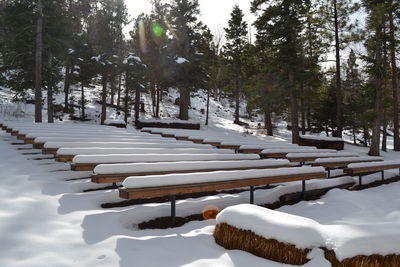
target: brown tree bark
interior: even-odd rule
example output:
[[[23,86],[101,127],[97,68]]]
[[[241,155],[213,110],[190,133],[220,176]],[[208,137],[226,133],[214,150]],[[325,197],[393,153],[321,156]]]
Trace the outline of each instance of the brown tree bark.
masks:
[[[66,67],[64,81],[64,112],[69,112],[69,93],[70,83],[71,69],[70,64],[71,63],[67,62]]]
[[[267,131],[267,135],[269,136],[273,136],[273,130],[271,118],[271,113],[269,109],[264,112],[264,122],[265,128]]]
[[[376,68],[375,75],[375,108],[374,106],[375,117],[373,121],[372,133],[370,149],[369,150],[368,155],[373,156],[380,156],[379,144],[380,146],[380,133],[381,119],[380,115],[381,109],[382,89],[383,79],[382,74],[383,62],[382,58],[383,30],[383,18],[381,22],[377,22],[376,30],[375,58],[375,64]]]
[[[292,143],[294,144],[298,144],[299,142],[299,133],[298,120],[297,101],[295,93],[294,73],[293,69],[290,69],[288,75],[290,90],[291,117],[292,137]]]
[[[119,75],[118,86],[117,98],[117,102],[116,104],[119,109],[120,106],[120,100],[121,94],[122,78],[122,74]]]
[[[234,122],[235,124],[239,124],[240,122],[239,112],[240,102],[240,83],[238,75],[236,75],[235,86],[235,105]]]
[[[391,71],[391,82],[393,101],[393,123],[394,145],[394,151],[400,151],[399,123],[399,111],[398,88],[398,75],[396,63],[396,47],[395,30],[393,18],[393,14],[394,10],[390,10],[389,19],[390,49]]]
[[[343,124],[342,119],[342,101],[341,76],[340,53],[339,27],[337,7],[337,0],[333,0],[334,10],[334,17],[335,39],[335,46],[336,68],[336,124],[337,128],[334,132],[334,136],[338,137],[342,137]]]
[[[188,114],[190,102],[190,93],[189,89],[185,88],[180,88],[180,100],[179,105],[180,103],[179,118],[182,120],[188,120],[189,118],[189,114]]]
[[[42,0],[38,0],[38,6],[37,4],[38,12],[37,26],[36,39],[35,66],[35,122],[42,122],[42,63],[43,41],[43,5]]]
[[[107,108],[106,108],[107,90],[107,74],[105,71],[102,76],[102,105],[101,120],[101,124],[103,125],[107,115],[106,114]]]
[[[84,120],[85,118],[85,101],[84,86],[83,82],[81,82],[81,119]]]
[[[47,95],[47,119],[48,123],[54,123],[54,115],[53,96],[53,82],[51,78],[51,76],[50,74],[48,78]],[[49,53],[48,64],[49,69],[51,70],[52,68],[52,55],[53,54]]]

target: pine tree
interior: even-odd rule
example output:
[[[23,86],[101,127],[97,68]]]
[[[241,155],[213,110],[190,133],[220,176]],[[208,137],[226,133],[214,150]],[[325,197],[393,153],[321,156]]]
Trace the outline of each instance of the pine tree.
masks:
[[[228,28],[225,28],[226,38],[226,42],[223,48],[224,50],[223,52],[232,70],[232,79],[234,82],[234,89],[235,108],[234,123],[238,124],[240,123],[239,116],[239,111],[242,77],[242,57],[244,48],[247,42],[247,23],[243,19],[243,13],[239,6],[235,5],[231,13],[231,17],[228,23]]]
[[[168,20],[171,27],[170,29],[171,33],[174,37],[168,44],[171,67],[167,70],[170,74],[168,75],[169,85],[177,87],[180,93],[179,104],[179,118],[183,120],[189,120],[190,92],[201,87],[204,82],[204,78],[205,72],[201,65],[202,56],[199,52],[196,46],[201,35],[198,33],[202,25],[198,20],[198,16],[200,13],[198,0],[173,0],[171,4],[171,9],[168,16]]]
[[[299,72],[301,68],[302,59],[300,35],[304,28],[304,19],[307,9],[307,1],[301,0],[282,0],[278,1],[260,0],[254,0],[252,3],[252,13],[262,12],[254,23],[257,29],[257,41],[271,49],[271,56],[273,63],[279,70],[276,76],[279,77],[279,83],[282,88],[286,89],[289,94],[290,100],[290,118],[292,130],[292,143],[299,143],[298,110],[297,98],[298,90]]]

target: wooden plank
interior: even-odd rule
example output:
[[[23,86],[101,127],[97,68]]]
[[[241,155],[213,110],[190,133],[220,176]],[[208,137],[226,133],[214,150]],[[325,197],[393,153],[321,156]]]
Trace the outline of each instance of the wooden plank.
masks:
[[[344,169],[344,172],[348,174],[353,175],[372,172],[378,172],[384,170],[395,169],[400,168],[400,164],[390,164],[392,165],[378,166],[368,167],[354,168],[350,168]]]
[[[223,149],[231,149],[236,150],[240,148],[240,145],[225,145],[221,144],[217,146],[218,148]]]
[[[353,163],[370,162],[383,161],[381,160],[366,160],[364,161],[356,161],[338,162],[315,162],[311,163],[311,166],[318,166],[334,168],[338,168],[347,167],[349,164]]]
[[[204,144],[208,144],[213,146],[217,146],[220,145],[220,142],[208,142],[203,140],[202,144],[203,143]]]
[[[286,155],[289,153],[284,152],[286,153],[274,153],[260,154],[261,158],[286,158]]]
[[[173,138],[176,136],[173,134],[166,134],[162,133],[161,136],[164,137],[169,138]]]
[[[18,134],[17,137],[18,140],[25,140],[26,135],[24,134]]]
[[[156,175],[160,175],[176,173],[189,173],[200,172],[200,173],[204,172],[223,171],[238,170],[261,169],[271,169],[276,168],[291,167],[287,164],[280,164],[282,165],[270,166],[248,167],[244,167],[222,168],[206,169],[184,170],[173,170],[169,171],[149,172],[130,173],[102,174],[92,174],[91,177],[92,182],[97,183],[106,183],[121,182],[130,176],[139,176]]]
[[[187,141],[188,139],[188,137],[175,137],[176,140],[182,140]]]
[[[14,130],[11,131],[11,136],[18,136],[18,131]]]
[[[70,162],[74,159],[72,158],[76,155],[56,155],[55,160],[55,161],[60,162]]]
[[[72,163],[71,166],[71,170],[76,171],[93,171],[94,168],[98,165],[97,163],[89,164],[88,163],[84,164],[76,164]]]
[[[239,151],[237,152],[242,153],[257,154],[261,152],[263,149],[239,149]]]
[[[188,141],[192,141],[193,143],[202,144],[203,140],[196,139],[192,139],[188,138]]]
[[[24,141],[25,144],[34,144],[34,139],[36,138],[25,138]]]
[[[33,143],[33,147],[37,149],[44,149],[44,144],[46,143]]]
[[[58,148],[43,148],[42,151],[43,154],[54,154],[54,156],[57,152]]]
[[[127,199],[135,199],[157,197],[203,192],[236,188],[243,187],[256,186],[268,184],[288,182],[302,180],[308,180],[322,178],[326,178],[325,172],[322,172],[297,175],[299,174],[284,175],[272,177],[246,179],[214,182],[167,186],[143,188],[119,188],[119,197]]]

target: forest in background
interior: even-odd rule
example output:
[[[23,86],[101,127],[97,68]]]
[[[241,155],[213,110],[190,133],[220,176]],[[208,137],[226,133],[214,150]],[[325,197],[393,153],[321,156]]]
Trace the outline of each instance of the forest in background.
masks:
[[[235,123],[240,124],[239,105],[241,101],[246,101],[249,114],[255,111],[263,114],[268,135],[273,135],[271,116],[283,115],[291,125],[293,144],[298,142],[299,134],[307,131],[322,132],[339,138],[345,130],[355,136],[362,133],[365,145],[370,145],[369,155],[379,155],[380,148],[385,151],[388,129],[393,133],[394,149],[400,152],[398,86],[400,3],[394,0],[251,0],[251,12],[255,14],[255,40],[250,39],[249,26],[243,19],[243,11],[237,6],[225,8],[232,10],[228,26],[215,34],[199,18],[199,0],[151,0],[152,10],[150,14],[142,14],[135,18],[129,17],[124,0],[0,0],[0,85],[11,89],[15,94],[15,101],[33,101],[35,105],[35,121],[42,122],[43,94],[47,94],[48,122],[54,122],[54,94],[63,92],[65,96],[63,111],[69,113],[74,102],[70,95],[71,83],[81,87],[81,99],[75,101],[82,107],[81,119],[85,119],[85,94],[97,84],[103,88],[99,100],[102,106],[101,123],[106,119],[106,105],[116,106],[124,112],[127,122],[130,108],[134,106],[134,121],[139,119],[140,95],[145,92],[151,95],[153,117],[159,117],[163,93],[171,87],[179,89],[179,119],[189,120],[190,94],[200,89],[207,90],[209,98],[229,97],[235,105]],[[122,33],[127,24],[132,25],[128,37]],[[31,92],[35,95],[33,99],[28,98]],[[361,13],[362,22],[357,19]],[[362,49],[353,50],[356,45]]]

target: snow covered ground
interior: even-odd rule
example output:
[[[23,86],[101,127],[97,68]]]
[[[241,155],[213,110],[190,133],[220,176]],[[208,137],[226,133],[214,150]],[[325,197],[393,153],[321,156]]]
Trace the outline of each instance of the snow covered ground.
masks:
[[[177,228],[162,230],[138,230],[136,224],[159,216],[167,216],[169,212],[169,203],[156,203],[109,209],[100,208],[101,203],[119,200],[115,190],[106,190],[82,193],[84,189],[96,187],[85,177],[89,177],[89,172],[73,172],[68,170],[68,165],[61,163],[55,163],[52,159],[34,160],[39,155],[23,155],[28,151],[15,148],[28,148],[28,145],[10,145],[16,139],[1,131],[0,138],[0,178],[2,182],[0,189],[0,234],[0,266],[197,266],[286,266],[281,264],[262,259],[241,251],[228,251],[215,244],[212,234],[215,221],[194,221]],[[375,216],[371,212],[377,212],[375,219],[389,217],[398,219],[395,201],[385,209],[371,208],[376,203],[390,202],[398,191],[398,183],[359,192],[352,192],[344,190],[334,190],[321,200],[305,202],[279,209],[283,211],[311,218],[325,224],[339,220],[353,221],[359,218],[369,220]],[[248,202],[248,191],[238,194],[223,194],[192,199],[181,200],[177,202],[178,217],[201,212],[207,205],[214,205],[221,209],[227,206]],[[256,191],[256,203],[273,203],[281,194],[297,191],[302,187],[299,183],[290,183],[273,189]],[[335,180],[319,180],[308,183],[309,189],[347,182],[354,179],[346,177]],[[306,266],[322,267],[328,266],[321,253],[316,253],[313,259]],[[379,179],[379,174],[368,179]],[[370,190],[374,195],[368,200]],[[354,151],[353,146],[345,150]],[[391,188],[389,196],[386,188]],[[336,202],[339,195],[342,201]],[[66,181],[75,178],[82,179]]]

